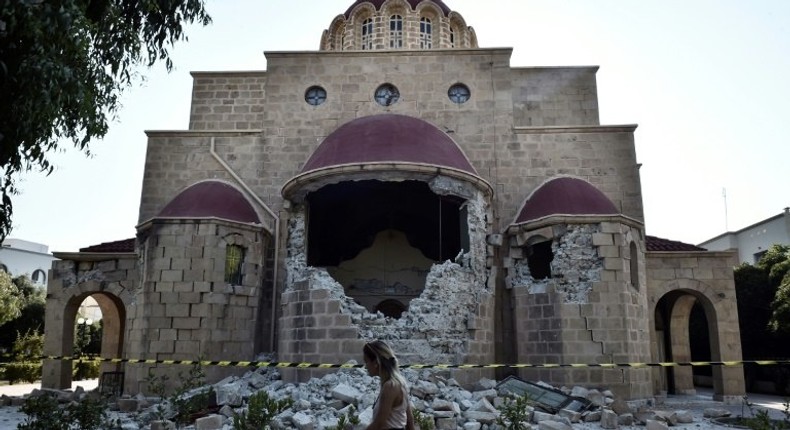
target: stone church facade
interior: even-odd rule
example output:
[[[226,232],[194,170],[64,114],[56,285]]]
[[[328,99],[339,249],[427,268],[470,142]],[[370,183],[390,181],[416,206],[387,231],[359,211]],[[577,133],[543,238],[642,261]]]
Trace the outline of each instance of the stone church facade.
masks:
[[[188,131],[149,131],[137,237],[56,255],[48,286],[45,356],[70,356],[77,308],[86,296],[95,297],[103,313],[102,357],[162,360],[276,360],[282,362],[339,363],[359,359],[363,343],[379,337],[393,344],[405,364],[577,363],[600,364],[691,360],[688,324],[692,308],[701,305],[708,321],[711,360],[740,360],[741,354],[732,270],[736,256],[646,236],[633,125],[600,125],[595,67],[512,67],[511,49],[478,47],[475,33],[460,14],[440,0],[357,0],[324,31],[318,52],[266,52],[266,72],[195,72]],[[661,392],[694,392],[691,368],[612,367],[455,369],[452,376],[462,382],[509,373],[554,384],[610,388],[626,399],[645,399]],[[126,392],[145,391],[148,372],[178,374],[178,365],[104,363],[104,370],[124,371]],[[741,367],[713,367],[715,396],[733,400],[744,392]],[[43,385],[58,388],[70,384],[70,360],[45,360]],[[288,368],[283,377],[299,381],[326,370]],[[242,367],[210,367],[209,380],[245,371]]]

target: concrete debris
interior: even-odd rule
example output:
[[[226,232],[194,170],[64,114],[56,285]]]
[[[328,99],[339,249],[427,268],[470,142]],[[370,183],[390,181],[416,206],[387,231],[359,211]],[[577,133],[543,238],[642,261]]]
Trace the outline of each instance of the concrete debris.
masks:
[[[198,430],[232,430],[234,415],[247,413],[249,396],[263,390],[273,399],[293,399],[293,406],[276,416],[271,423],[271,429],[325,430],[337,426],[340,416],[350,417],[352,405],[361,422],[355,430],[362,429],[371,422],[373,406],[378,392],[378,378],[369,377],[363,368],[344,369],[298,384],[282,382],[277,369],[260,369],[248,372],[243,377],[229,377],[211,386],[217,394],[218,411],[199,418],[194,424],[182,428]],[[410,385],[410,399],[415,410],[433,419],[437,429],[452,430],[500,430],[501,411],[494,406],[507,404],[491,386],[496,386],[496,381],[482,379],[472,386],[472,392],[463,388],[441,371],[405,369],[403,373]],[[689,410],[666,411],[652,411],[641,408],[636,413],[627,412],[620,414],[609,408],[599,408],[582,412],[561,409],[556,415],[527,406],[528,422],[521,428],[533,430],[561,430],[602,428],[611,429],[636,425],[647,425],[648,429],[665,430],[670,426],[695,422],[693,414]],[[158,400],[138,395],[118,399],[114,414],[121,419],[123,428],[127,430],[169,429],[174,427],[172,421],[156,421],[155,411],[170,409],[168,405],[158,404]],[[52,394],[63,403],[77,401],[92,393],[51,390],[36,390],[28,396]],[[593,395],[612,392],[573,387],[568,393]],[[726,409],[709,408],[704,411],[706,418],[730,415]],[[628,405],[615,398],[611,400],[613,405]]]

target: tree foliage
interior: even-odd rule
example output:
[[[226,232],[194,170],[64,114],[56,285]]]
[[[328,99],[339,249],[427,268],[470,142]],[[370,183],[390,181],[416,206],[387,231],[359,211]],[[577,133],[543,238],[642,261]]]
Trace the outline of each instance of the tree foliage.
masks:
[[[0,0],[0,168],[0,192],[2,196],[0,218],[0,240],[7,235],[11,227],[12,205],[11,196],[16,193],[15,178],[18,173],[34,169],[49,173],[53,169],[46,154],[68,143],[89,154],[88,143],[107,134],[109,121],[118,110],[120,93],[137,79],[136,67],[140,65],[150,66],[161,60],[169,70],[173,67],[168,51],[177,41],[185,40],[184,25],[194,23],[209,24],[212,20],[205,10],[203,0]]]
[[[0,324],[3,324],[16,318],[20,315],[23,302],[21,295],[17,287],[14,283],[10,275],[4,271],[0,269]]]
[[[18,316],[4,322],[0,318],[0,348],[4,348],[9,351],[16,340],[19,333],[43,333],[45,305],[45,290],[37,286],[24,274],[10,280],[16,289],[15,293],[15,299],[19,310]],[[0,298],[4,302],[5,298]]]
[[[772,311],[769,326],[773,331],[782,332],[790,332],[790,246],[784,245],[775,245],[768,250],[758,264],[766,271],[769,284],[776,287],[776,292],[771,305]]]

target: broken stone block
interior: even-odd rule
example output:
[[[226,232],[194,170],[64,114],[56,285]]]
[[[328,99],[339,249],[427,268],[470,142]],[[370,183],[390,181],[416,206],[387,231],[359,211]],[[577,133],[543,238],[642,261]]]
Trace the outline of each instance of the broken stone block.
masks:
[[[237,407],[243,405],[243,396],[241,383],[237,382],[221,385],[217,385],[215,389],[216,393],[216,400],[218,405],[228,405],[233,407]]]
[[[703,417],[708,418],[714,418],[727,417],[731,415],[730,411],[725,409],[713,408],[706,408],[703,412]]]
[[[618,418],[617,414],[613,411],[609,409],[603,409],[600,422],[601,427],[605,429],[615,429],[619,428],[618,423]]]
[[[474,411],[491,412],[497,412],[497,409],[485,398],[483,398],[474,403],[473,406],[469,409]]]
[[[627,426],[632,426],[634,423],[634,418],[633,414],[629,413],[625,413],[625,414],[618,415],[618,425]]]
[[[435,411],[454,411],[453,402],[441,399],[434,399],[431,404],[431,408]]]
[[[475,421],[479,422],[483,424],[492,424],[496,421],[498,414],[489,412],[473,411],[466,411],[463,415],[467,420],[471,421]]]
[[[687,410],[680,410],[676,412],[677,421],[680,425],[681,424],[693,423],[694,419],[692,412]]]
[[[361,398],[361,393],[355,388],[348,385],[344,383],[341,383],[334,388],[331,393],[331,396],[336,399],[341,400],[347,403],[353,404],[357,404]]]
[[[582,420],[585,422],[597,422],[601,420],[602,415],[602,411],[600,409],[598,410],[592,411],[588,411],[582,414]]]
[[[590,389],[587,394],[586,399],[598,406],[603,406],[605,405],[604,401],[604,397],[601,392],[596,389]]]
[[[669,428],[667,424],[663,422],[655,420],[647,420],[646,426],[646,430],[668,430],[668,427]]]
[[[195,430],[221,430],[225,419],[223,416],[214,414],[204,417],[198,418],[195,422]]]
[[[497,381],[490,379],[486,378],[482,378],[476,382],[473,388],[473,391],[483,391],[496,388]]]
[[[468,422],[464,423],[463,428],[465,430],[480,430],[482,426],[482,424],[478,422]]]
[[[615,399],[608,407],[614,411],[617,415],[629,414],[633,412],[628,404],[624,401],[620,399]]]
[[[176,430],[176,426],[174,422],[167,420],[156,420],[151,422],[150,427],[151,430]]]
[[[558,413],[559,416],[567,418],[571,423],[577,423],[581,421],[581,413],[579,412],[565,409],[561,409]]]
[[[440,391],[437,385],[431,382],[420,380],[411,389],[411,394],[419,398],[423,399],[430,395],[431,396],[436,394]]]
[[[472,393],[472,398],[476,400],[482,399],[484,398],[489,400],[490,401],[497,397],[497,393],[496,390],[492,389],[489,389],[481,391],[476,391]]]
[[[441,418],[436,420],[436,430],[456,430],[457,426],[457,420],[454,418]]]
[[[678,421],[677,420],[677,414],[672,411],[655,411],[653,414],[653,419],[664,422],[671,426],[677,425]]]
[[[570,396],[576,397],[587,398],[589,391],[590,390],[585,387],[577,386],[574,386],[570,392]]]
[[[453,411],[443,410],[441,411],[434,411],[433,413],[433,417],[437,419],[446,418],[451,418],[455,416],[455,414]]]
[[[313,430],[314,425],[314,421],[313,417],[305,413],[300,411],[295,414],[292,418],[292,422],[294,423],[294,426],[300,430]]]
[[[219,409],[218,413],[226,417],[231,418],[234,416],[234,410],[231,406],[225,405]]]
[[[553,419],[553,415],[545,412],[539,411],[534,411],[532,417],[532,422],[537,423],[539,424],[540,422]]]
[[[573,428],[569,425],[561,422],[548,420],[545,420],[538,423],[539,430],[570,430]]]

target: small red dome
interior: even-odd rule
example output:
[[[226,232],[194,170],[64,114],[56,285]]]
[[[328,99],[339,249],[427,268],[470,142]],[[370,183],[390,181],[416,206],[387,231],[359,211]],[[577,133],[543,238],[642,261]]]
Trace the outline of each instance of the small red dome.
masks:
[[[476,175],[475,170],[459,147],[448,135],[431,124],[419,119],[397,114],[382,114],[355,119],[341,126],[327,137],[319,146],[304,165],[301,173],[334,166],[383,162],[393,162],[416,163],[457,169]]]
[[[620,213],[609,198],[587,181],[581,179],[569,177],[560,177],[548,181],[541,185],[528,197],[515,220],[515,224],[530,222],[550,215],[616,215]]]
[[[407,0],[413,11],[421,2],[426,1],[432,3],[438,6],[446,17],[452,10],[440,0]],[[354,8],[360,4],[365,3],[369,3],[373,4],[376,10],[380,9],[382,5],[386,0],[357,0],[348,8],[344,15],[347,19],[349,17]]]
[[[157,217],[162,218],[201,218],[214,217],[244,223],[260,223],[259,217],[249,202],[238,189],[226,183],[217,181],[204,181],[193,185],[181,192],[164,207]]]

